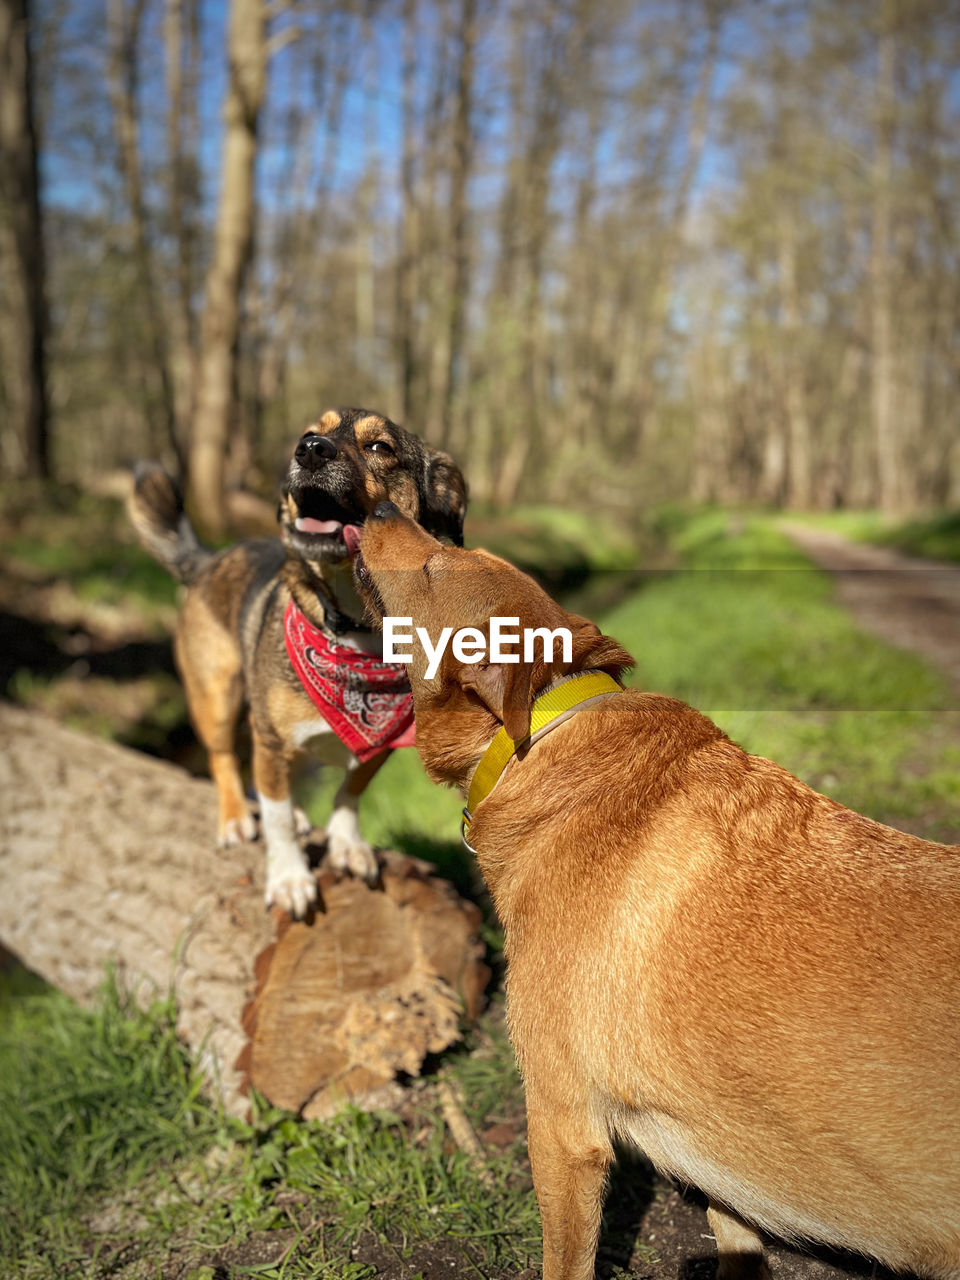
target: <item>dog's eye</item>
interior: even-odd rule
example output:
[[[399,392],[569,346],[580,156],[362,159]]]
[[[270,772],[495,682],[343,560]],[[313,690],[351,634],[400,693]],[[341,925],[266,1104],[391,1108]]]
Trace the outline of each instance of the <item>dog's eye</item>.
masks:
[[[380,440],[376,440],[364,445],[365,451],[385,457],[391,457],[396,456],[395,451],[391,445],[384,441]]]

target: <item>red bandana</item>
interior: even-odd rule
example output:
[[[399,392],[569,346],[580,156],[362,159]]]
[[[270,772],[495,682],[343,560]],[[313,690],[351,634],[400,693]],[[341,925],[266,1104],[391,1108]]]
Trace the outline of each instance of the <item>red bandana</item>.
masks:
[[[304,688],[329,726],[362,763],[386,749],[416,745],[412,697],[404,663],[391,663],[349,647],[332,644],[322,632],[311,623],[291,598],[284,616],[285,643],[290,660]]]

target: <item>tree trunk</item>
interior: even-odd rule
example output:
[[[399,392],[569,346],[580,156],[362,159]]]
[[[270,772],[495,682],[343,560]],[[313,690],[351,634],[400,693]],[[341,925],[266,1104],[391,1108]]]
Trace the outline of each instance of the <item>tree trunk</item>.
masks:
[[[217,852],[213,846],[216,803],[212,785],[134,751],[80,735],[34,713],[0,704],[0,792],[5,797],[0,816],[0,941],[30,968],[80,1002],[93,1001],[111,961],[145,1001],[171,989],[177,1000],[179,1032],[200,1059],[231,1112],[246,1111],[245,1094],[251,1085],[274,1103],[313,1116],[327,1115],[346,1099],[373,1106],[390,1099],[398,1072],[416,1075],[427,1053],[439,1052],[459,1038],[461,1000],[471,1018],[478,1012],[488,975],[477,934],[481,914],[419,860],[384,853],[380,888],[320,870],[321,910],[310,924],[262,909],[264,854],[258,845]]]
[[[171,233],[175,244],[176,262],[175,268],[178,323],[176,351],[181,393],[178,417],[190,422],[192,416],[196,378],[197,340],[194,298],[194,265],[195,259],[193,219],[196,212],[196,137],[191,128],[184,130],[184,97],[192,106],[196,92],[195,73],[191,58],[190,73],[185,86],[184,79],[185,49],[191,44],[197,20],[196,3],[190,3],[187,24],[191,33],[191,41],[185,39],[184,0],[166,0],[164,26],[166,87],[167,91],[167,143],[168,203]]]
[[[803,381],[802,335],[798,294],[796,228],[792,211],[785,209],[780,218],[778,241],[778,265],[781,325],[781,360],[782,388],[789,446],[787,502],[790,507],[803,510],[811,506],[812,469],[810,428]]]
[[[45,300],[45,270],[34,115],[32,65],[29,37],[28,0],[0,0],[0,236],[0,262],[3,266],[6,318],[5,349],[6,433],[15,444],[10,469],[22,475],[41,477],[50,476],[45,350],[47,323]]]
[[[476,0],[462,0],[460,19],[460,50],[458,59],[456,112],[453,125],[450,203],[450,241],[451,281],[448,302],[448,328],[442,390],[438,398],[440,419],[438,436],[445,449],[451,446],[453,422],[457,407],[458,389],[462,382],[471,264],[467,191],[473,165],[474,146],[473,113],[474,51],[476,39],[477,9]]]
[[[108,14],[110,41],[110,92],[113,106],[114,128],[131,221],[132,245],[140,303],[144,310],[149,361],[159,387],[159,405],[155,409],[149,372],[145,370],[144,385],[147,418],[152,426],[153,448],[158,451],[168,445],[180,475],[184,470],[184,457],[178,437],[176,411],[165,320],[157,283],[151,238],[148,226],[141,171],[137,98],[139,81],[139,38],[145,0],[136,0],[128,12],[125,0],[110,0]]]
[[[417,262],[419,235],[419,215],[416,186],[417,139],[415,135],[415,97],[417,62],[416,28],[417,16],[417,0],[404,0],[401,84],[401,125],[402,129],[401,200],[399,228],[396,335],[399,364],[399,402],[401,419],[406,422],[410,418],[414,403],[415,385],[418,375],[418,358],[416,336]]]
[[[728,435],[728,427],[722,355],[715,341],[704,344],[690,378],[695,407],[695,431],[690,486],[691,497],[697,503],[710,503],[728,500],[731,464]]]
[[[206,281],[196,402],[193,419],[189,466],[191,502],[198,521],[210,535],[220,535],[225,528],[224,473],[233,405],[243,279],[253,246],[255,191],[254,185],[258,119],[265,89],[267,60],[265,0],[231,0],[228,40],[229,78],[224,110],[225,127],[221,183],[212,259]]]
[[[898,434],[894,417],[893,334],[891,280],[891,194],[895,61],[895,39],[892,28],[890,0],[884,6],[882,18],[884,24],[879,40],[876,92],[876,132],[872,221],[872,243],[870,260],[872,364],[871,391],[871,413],[877,476],[877,500],[883,511],[895,511],[900,503]]]
[[[688,128],[684,140],[684,162],[648,288],[649,296],[644,301],[646,313],[643,318],[642,343],[637,360],[640,375],[632,391],[640,411],[636,415],[636,428],[629,433],[634,456],[639,456],[651,407],[654,403],[656,367],[667,345],[670,303],[674,295],[675,277],[682,258],[690,201],[707,138],[709,110],[715,76],[724,6],[721,0],[702,0],[702,22],[707,30],[707,44],[697,77],[696,88],[690,107]]]

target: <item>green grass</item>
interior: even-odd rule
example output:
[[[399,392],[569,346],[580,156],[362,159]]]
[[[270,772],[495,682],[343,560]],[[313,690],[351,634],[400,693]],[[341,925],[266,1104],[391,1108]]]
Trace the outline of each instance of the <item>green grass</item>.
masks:
[[[675,539],[685,567],[631,596],[602,619],[603,627],[622,641],[638,660],[633,684],[677,696],[711,715],[729,734],[753,753],[772,757],[827,794],[884,821],[914,826],[933,838],[960,839],[956,815],[960,794],[960,758],[952,696],[944,679],[925,663],[859,631],[846,612],[834,603],[831,579],[808,562],[766,517],[745,518],[714,511],[687,521]]]
[[[76,1216],[102,1192],[120,1195],[165,1164],[206,1148],[217,1133],[216,1115],[201,1093],[201,1080],[176,1037],[171,1004],[157,1001],[144,1013],[109,980],[97,1009],[88,1012],[19,969],[4,979],[0,1004],[0,1153],[0,1255],[5,1275],[28,1277],[62,1274],[89,1255],[78,1237]]]
[[[535,1257],[539,1233],[535,1203],[516,1148],[490,1157],[483,1180],[464,1153],[450,1143],[431,1092],[420,1091],[406,1114],[348,1110],[330,1123],[302,1123],[255,1100],[251,1123],[222,1116],[201,1091],[200,1078],[176,1037],[172,1005],[161,1000],[142,1011],[109,981],[95,1010],[83,1010],[22,970],[13,970],[0,992],[0,1272],[28,1280],[89,1276],[162,1276],[173,1263],[177,1274],[295,1277],[360,1277],[372,1271],[352,1261],[352,1248],[363,1239],[383,1240],[400,1255],[421,1240],[455,1241],[472,1267],[512,1265]],[[475,1123],[519,1113],[521,1089],[497,1007],[444,1068],[462,1085]]]
[[[960,561],[960,511],[947,511],[927,519],[910,521],[895,528],[883,541],[887,544],[914,555],[949,561]]]
[[[31,536],[16,536],[7,543],[7,550],[11,555],[34,569],[72,585],[80,599],[87,602],[128,605],[132,600],[145,604],[174,604],[176,600],[176,583],[164,569],[137,547],[119,541],[110,547],[90,544],[88,539],[39,544]]]
[[[39,1280],[77,1276],[159,1277],[176,1274],[198,1280],[245,1275],[363,1279],[374,1274],[371,1246],[417,1259],[418,1240],[451,1249],[475,1275],[538,1265],[538,1221],[520,1142],[490,1157],[488,1182],[451,1143],[430,1088],[414,1093],[408,1114],[347,1112],[332,1122],[304,1124],[263,1106],[249,1125],[225,1118],[199,1093],[197,1076],[176,1040],[170,1007],[161,1001],[144,1014],[110,988],[97,1011],[80,1011],[62,996],[20,976],[0,993],[0,1276]],[[619,576],[618,590],[600,594],[620,601],[596,619],[636,655],[635,684],[682,697],[707,712],[748,749],[781,761],[821,790],[876,817],[940,838],[959,839],[960,728],[943,680],[922,662],[862,635],[833,600],[830,578],[811,568],[768,518],[669,512],[660,525],[684,567],[670,574],[630,573],[619,557],[593,576]],[[457,840],[459,799],[428,782],[414,752],[397,752],[364,799],[364,825],[372,840],[432,859],[464,892],[479,893],[476,871]],[[519,1083],[497,1001],[464,1046],[444,1057],[441,1068],[460,1081],[475,1126],[517,1121],[521,1108]],[[323,820],[335,778],[310,793],[314,818]],[[487,935],[495,948],[501,941],[491,920]]]
[[[139,608],[146,620],[152,620],[158,610],[176,603],[177,584],[138,544],[119,500],[92,496],[63,485],[53,491],[28,484],[15,490],[8,486],[0,490],[4,554],[14,569],[24,569],[34,580],[54,580],[70,588],[83,603]]]
[[[480,1182],[465,1153],[451,1146],[433,1107],[427,1107],[411,1121],[392,1112],[363,1113],[352,1109],[326,1125],[302,1125],[287,1117],[278,1118],[265,1143],[258,1145],[258,1159],[266,1164],[264,1181],[272,1177],[326,1205],[335,1221],[337,1242],[348,1247],[369,1231],[404,1248],[415,1241],[440,1237],[473,1245],[489,1266],[535,1253],[539,1225],[526,1180],[516,1178],[516,1156],[488,1160],[489,1186]]]

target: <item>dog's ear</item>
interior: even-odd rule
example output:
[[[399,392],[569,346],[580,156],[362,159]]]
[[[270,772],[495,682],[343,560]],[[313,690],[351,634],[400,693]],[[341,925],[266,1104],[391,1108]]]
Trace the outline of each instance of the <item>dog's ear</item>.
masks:
[[[635,666],[635,660],[616,640],[604,635],[595,623],[578,615],[569,614],[566,621],[572,635],[572,660],[569,671],[602,670],[619,680],[625,671]]]
[[[529,738],[532,664],[520,662],[514,663],[491,662],[460,667],[459,675],[461,687],[472,690],[496,717],[503,723],[507,733],[514,742],[521,742]]]
[[[462,472],[449,454],[440,450],[426,447],[426,452],[420,519],[421,525],[435,537],[448,539],[456,546],[463,546],[463,526],[467,503],[467,488]]]

